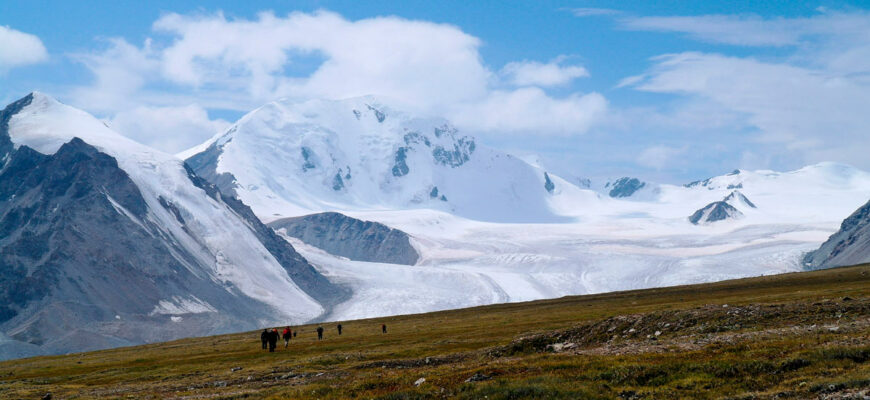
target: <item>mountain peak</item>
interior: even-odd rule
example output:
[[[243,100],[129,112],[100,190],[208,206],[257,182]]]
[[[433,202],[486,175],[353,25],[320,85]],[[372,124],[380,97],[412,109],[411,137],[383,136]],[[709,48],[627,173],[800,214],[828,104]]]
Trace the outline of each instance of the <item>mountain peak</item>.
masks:
[[[689,217],[689,221],[694,225],[707,224],[719,221],[743,218],[743,213],[724,201],[715,201],[696,211]]]
[[[738,205],[734,203],[741,203],[752,208],[757,208],[755,204],[748,199],[743,193],[738,190],[733,190],[730,194],[726,196],[723,200],[725,202],[732,205]]]
[[[56,99],[52,96],[40,91],[31,91],[26,97],[30,97],[33,102],[47,103],[52,104],[62,104]]]
[[[514,157],[479,145],[473,137],[462,132],[444,118],[422,116],[391,105],[387,106],[380,97],[365,96],[339,100],[310,100],[302,102],[285,99],[272,102],[244,116],[225,133],[186,159],[198,174],[213,181],[225,192],[235,192],[263,218],[296,216],[338,207],[347,210],[433,208],[483,220],[553,219],[545,176],[534,167]],[[482,200],[492,193],[501,193],[497,207]]]

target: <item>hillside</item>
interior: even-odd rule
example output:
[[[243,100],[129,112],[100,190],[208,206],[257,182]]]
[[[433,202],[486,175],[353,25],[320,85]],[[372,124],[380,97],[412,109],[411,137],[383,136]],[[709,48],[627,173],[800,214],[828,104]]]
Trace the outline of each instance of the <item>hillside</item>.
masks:
[[[336,336],[333,324],[327,325],[325,341],[317,342],[311,325],[300,327],[289,348],[271,354],[260,349],[257,332],[198,338],[90,353],[24,359],[0,363],[0,398],[39,398],[50,392],[54,398],[395,398],[666,398],[841,398],[870,390],[870,265],[752,278],[705,284],[572,297],[523,303],[514,303],[433,313],[344,322],[344,336]],[[389,334],[379,333],[381,323],[388,325]]]

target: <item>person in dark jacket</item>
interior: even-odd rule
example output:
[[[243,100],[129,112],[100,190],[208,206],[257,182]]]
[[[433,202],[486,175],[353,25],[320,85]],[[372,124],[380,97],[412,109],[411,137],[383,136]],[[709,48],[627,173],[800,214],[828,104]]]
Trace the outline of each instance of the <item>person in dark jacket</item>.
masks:
[[[267,349],[269,334],[267,329],[264,329],[264,330],[261,334],[262,349]]]
[[[318,337],[318,340],[322,340],[324,330],[322,326],[318,326],[318,328],[316,329]]]
[[[387,333],[387,329],[386,324],[382,324],[382,333],[385,334]]]
[[[342,325],[339,323],[337,326],[338,335],[341,335],[342,333]]]
[[[288,325],[283,331],[282,334],[285,344],[285,348],[288,347],[290,341],[292,336],[292,332]]]
[[[269,334],[269,350],[270,352],[274,352],[275,348],[277,347],[277,343],[280,335],[279,334],[277,328],[273,328],[273,329]]]

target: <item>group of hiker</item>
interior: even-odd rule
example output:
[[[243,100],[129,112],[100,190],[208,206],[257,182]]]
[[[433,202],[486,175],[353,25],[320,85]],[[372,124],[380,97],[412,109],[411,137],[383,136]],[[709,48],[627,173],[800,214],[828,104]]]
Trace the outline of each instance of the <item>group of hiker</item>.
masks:
[[[274,352],[277,346],[279,338],[283,338],[284,342],[284,347],[287,348],[292,338],[297,336],[297,331],[293,330],[287,325],[279,335],[278,328],[268,329],[264,329],[261,335],[262,349],[267,349],[271,352]],[[323,340],[324,327],[318,326],[316,330],[318,340]],[[342,324],[338,323],[336,326],[338,335],[342,335]],[[386,324],[382,324],[381,329],[383,334],[387,334],[387,329]]]
[[[271,352],[274,352],[278,342],[279,338],[283,338],[285,347],[287,347],[292,337],[296,336],[296,332],[292,331],[288,325],[283,330],[281,334],[279,334],[278,329],[274,327],[271,331],[265,328],[261,335],[262,349],[267,349]]]

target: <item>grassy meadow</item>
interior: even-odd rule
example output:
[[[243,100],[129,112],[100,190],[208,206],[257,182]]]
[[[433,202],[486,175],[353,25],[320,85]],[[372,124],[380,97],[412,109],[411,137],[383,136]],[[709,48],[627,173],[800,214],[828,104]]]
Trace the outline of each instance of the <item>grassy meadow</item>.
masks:
[[[538,398],[592,399],[701,398],[757,399],[778,398],[862,398],[870,392],[870,265],[769,276],[705,284],[600,294],[354,321],[342,321],[344,334],[338,337],[334,323],[324,324],[325,340],[316,341],[315,325],[295,326],[299,333],[285,350],[282,340],[275,354],[260,349],[259,331],[195,338],[102,351],[0,362],[0,398],[38,399],[50,393],[53,399],[126,398],[230,399],[257,398],[511,399]],[[388,326],[387,335],[380,332],[382,322]]]

